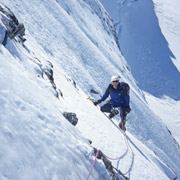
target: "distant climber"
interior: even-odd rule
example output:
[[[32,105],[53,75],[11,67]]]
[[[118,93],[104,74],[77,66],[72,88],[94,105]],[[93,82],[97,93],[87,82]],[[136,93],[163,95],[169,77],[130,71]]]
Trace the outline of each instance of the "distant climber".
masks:
[[[119,108],[120,111],[121,122],[119,123],[119,127],[125,131],[126,130],[125,128],[126,116],[131,110],[130,106],[129,105],[130,98],[129,97],[129,92],[130,88],[128,84],[124,82],[119,82],[119,76],[112,76],[111,79],[111,83],[107,88],[104,94],[100,100],[94,101],[94,105],[96,105],[107,99],[107,98],[110,94],[110,100],[102,106],[101,107],[101,111],[110,113],[108,118],[112,118],[119,113],[119,111],[115,108]]]
[[[21,42],[25,42],[27,40],[23,37],[25,34],[25,28],[23,24],[24,23],[19,23],[18,19],[16,17],[10,9],[4,5],[2,7],[0,4],[0,10],[1,20],[4,25],[6,28],[6,30],[3,42],[1,43],[5,46],[7,42],[7,38],[9,37],[11,39],[15,38],[17,36]]]

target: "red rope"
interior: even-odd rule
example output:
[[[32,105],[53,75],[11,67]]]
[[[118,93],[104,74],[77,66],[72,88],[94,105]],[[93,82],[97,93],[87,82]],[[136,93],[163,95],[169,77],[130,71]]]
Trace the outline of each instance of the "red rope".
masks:
[[[88,175],[86,179],[87,180],[89,179],[91,173],[96,161],[96,160],[99,153],[99,149],[96,154],[95,159],[92,165]]]

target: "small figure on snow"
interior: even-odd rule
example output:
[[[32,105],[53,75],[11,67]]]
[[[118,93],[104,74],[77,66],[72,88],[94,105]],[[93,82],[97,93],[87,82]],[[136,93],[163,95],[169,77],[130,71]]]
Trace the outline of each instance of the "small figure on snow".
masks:
[[[119,82],[119,76],[112,76],[111,79],[111,83],[107,88],[104,94],[100,100],[94,101],[94,105],[96,105],[107,99],[109,95],[111,99],[101,107],[101,111],[110,113],[108,118],[112,118],[119,113],[119,111],[115,108],[119,108],[120,112],[121,121],[119,124],[119,127],[125,131],[126,130],[125,125],[127,112],[128,114],[131,110],[130,106],[129,105],[129,91],[130,89],[128,84],[124,82]]]

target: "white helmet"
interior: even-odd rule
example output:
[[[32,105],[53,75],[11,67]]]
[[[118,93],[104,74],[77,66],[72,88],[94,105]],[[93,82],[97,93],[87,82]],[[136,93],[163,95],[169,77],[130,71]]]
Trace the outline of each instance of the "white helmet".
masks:
[[[112,76],[111,78],[111,82],[115,81],[119,81],[119,76]]]

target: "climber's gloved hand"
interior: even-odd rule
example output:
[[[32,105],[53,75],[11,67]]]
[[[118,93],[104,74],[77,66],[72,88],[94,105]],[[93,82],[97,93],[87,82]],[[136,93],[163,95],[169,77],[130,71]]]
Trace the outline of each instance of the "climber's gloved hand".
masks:
[[[98,104],[102,102],[101,100],[100,100],[95,101],[93,102],[96,107],[97,105]]]

